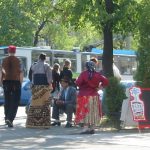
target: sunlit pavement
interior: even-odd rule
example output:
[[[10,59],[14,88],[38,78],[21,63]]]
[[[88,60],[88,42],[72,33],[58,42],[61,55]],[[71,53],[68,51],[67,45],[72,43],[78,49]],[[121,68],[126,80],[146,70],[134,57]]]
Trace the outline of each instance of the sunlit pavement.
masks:
[[[82,135],[78,133],[82,130],[78,127],[69,128],[69,129],[64,128],[64,122],[62,127],[52,127],[49,129],[29,129],[25,128],[25,123],[26,119],[25,108],[23,107],[19,107],[18,113],[16,118],[14,122],[14,128],[8,128],[4,123],[3,106],[0,106],[0,149],[5,150],[5,149],[16,150],[22,149],[41,150],[46,149],[63,150],[67,149],[68,150],[72,149],[81,150],[85,149],[90,150],[96,150],[100,149],[107,150],[119,150],[123,149],[128,150],[150,150],[150,133],[139,133],[138,130],[133,131],[127,130],[128,131],[123,130],[118,132],[104,131],[100,129],[98,129],[94,135]]]

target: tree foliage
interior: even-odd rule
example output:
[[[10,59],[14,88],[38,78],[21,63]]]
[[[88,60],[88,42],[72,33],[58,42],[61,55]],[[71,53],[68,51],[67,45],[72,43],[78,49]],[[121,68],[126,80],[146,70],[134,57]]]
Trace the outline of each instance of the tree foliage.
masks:
[[[82,48],[90,43],[90,44],[94,44],[99,42],[100,36],[95,29],[96,28],[91,27],[91,25],[90,24],[86,24],[84,28],[79,29],[78,31],[74,31],[74,28],[70,26],[66,27],[67,26],[62,25],[62,23],[60,24],[49,24],[46,28],[42,33],[45,37],[45,39],[48,39],[49,46],[50,44],[53,49],[61,49],[70,50],[74,47],[80,47],[82,50]]]
[[[1,0],[0,3],[0,8],[1,12],[0,17],[0,37],[1,45],[5,45],[14,44],[18,46],[37,46],[37,43],[41,40],[47,41],[46,42],[46,44],[51,46],[52,48],[61,49],[65,49],[70,50],[74,46],[82,47],[89,43],[95,43],[100,36],[99,35],[93,27],[88,23],[85,28],[75,31],[74,29],[65,18],[64,10],[63,5],[61,5],[57,1],[41,0]],[[68,24],[66,27],[64,24],[64,19]]]
[[[64,15],[65,13],[64,22],[68,21],[67,22],[68,25],[68,23],[77,28],[77,29],[82,27],[85,26],[86,22],[91,22],[93,26],[95,26],[97,30],[99,30],[100,33],[102,33],[102,30],[107,21],[110,20],[113,24],[113,29],[114,33],[116,33],[127,34],[135,29],[136,23],[137,25],[138,13],[138,4],[136,0],[131,0],[133,1],[127,0],[112,0],[113,6],[112,11],[112,13],[108,13],[105,5],[105,1],[103,0],[83,0],[85,1],[79,0],[65,0],[67,1],[62,0],[58,0],[59,6],[63,7]],[[112,1],[111,0],[107,0],[110,1]],[[109,6],[108,9],[110,9]]]
[[[104,37],[104,42],[103,63],[103,68],[106,76],[113,76],[113,71],[112,67],[113,59],[113,33],[127,35],[135,29],[138,19],[138,4],[136,0],[131,0],[133,1],[127,0],[83,0],[85,1],[79,0],[59,0],[59,2],[58,2],[64,9],[65,18],[64,19],[65,22],[69,20],[70,21],[66,23],[68,24],[69,23],[70,24],[76,28],[74,29],[79,29],[84,26],[87,22],[91,22],[92,26],[93,24],[99,33],[103,33]]]
[[[105,100],[108,108],[109,113],[108,111],[108,115],[110,115],[110,113],[115,112],[121,112],[121,108],[123,100],[126,99],[125,90],[123,86],[123,84],[122,86],[116,77],[111,77],[109,80],[110,83],[108,87],[106,87],[105,94],[106,92],[105,96]]]
[[[29,17],[27,13],[26,14],[24,10],[26,7],[26,5],[23,5],[23,0],[2,0],[0,3],[0,8],[1,12],[0,17],[0,40],[2,45],[14,44],[20,46],[27,45],[31,45],[33,38],[33,28],[35,24],[32,22],[32,18]]]
[[[143,84],[141,85],[144,87],[150,87],[150,41],[150,29],[149,31],[150,23],[150,15],[147,14],[150,14],[150,4],[148,0],[143,0],[141,4],[140,11],[139,27],[139,38],[140,36],[139,43],[138,56],[137,58],[139,63],[138,65],[137,72],[135,76],[135,79],[138,81],[142,81]]]

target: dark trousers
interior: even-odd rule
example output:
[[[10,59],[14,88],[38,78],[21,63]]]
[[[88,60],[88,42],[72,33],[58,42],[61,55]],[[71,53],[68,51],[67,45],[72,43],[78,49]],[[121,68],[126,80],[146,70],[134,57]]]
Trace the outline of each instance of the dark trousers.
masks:
[[[58,120],[59,120],[59,118],[60,110],[64,111],[66,113],[67,117],[67,119],[65,119],[69,122],[72,122],[72,116],[75,111],[75,104],[67,104],[59,105],[54,102],[52,114],[52,118]]]
[[[21,85],[20,81],[5,80],[3,81],[4,95],[5,101],[4,106],[5,120],[7,120],[7,119],[11,121],[12,123],[15,118],[17,113],[17,112],[20,100],[21,92]]]

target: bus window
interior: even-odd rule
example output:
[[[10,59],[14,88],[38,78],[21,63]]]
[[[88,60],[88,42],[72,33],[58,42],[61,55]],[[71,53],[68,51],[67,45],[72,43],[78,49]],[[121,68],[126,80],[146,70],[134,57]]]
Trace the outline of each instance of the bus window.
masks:
[[[42,51],[37,50],[33,50],[32,53],[32,63],[37,62],[39,58],[39,56],[41,53],[45,53],[46,55],[46,62],[51,65],[49,66],[52,66],[52,52],[50,51],[46,51],[40,50]]]
[[[120,71],[121,74],[124,75],[133,75],[134,71],[134,67],[135,69],[137,65],[136,61],[136,57],[130,56],[131,57],[127,56],[114,56],[114,62]]]
[[[27,58],[23,57],[18,57],[21,63],[21,67],[23,71],[24,75],[24,77],[27,77]]]

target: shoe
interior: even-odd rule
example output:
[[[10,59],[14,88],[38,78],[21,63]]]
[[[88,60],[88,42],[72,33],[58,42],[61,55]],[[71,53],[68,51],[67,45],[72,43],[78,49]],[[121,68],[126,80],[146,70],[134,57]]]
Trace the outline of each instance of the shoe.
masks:
[[[13,123],[9,120],[7,120],[5,121],[9,128],[12,128],[13,127]]]
[[[91,130],[87,130],[80,133],[81,134],[94,134],[95,132],[93,129]]]
[[[89,131],[91,135],[92,134],[95,134],[95,130],[93,129]]]
[[[69,128],[72,127],[72,124],[68,122],[67,123],[65,126],[65,128]]]
[[[80,134],[90,134],[90,132],[91,131],[88,130],[80,132]]]
[[[60,126],[61,124],[61,122],[54,122],[50,125],[53,126]]]

